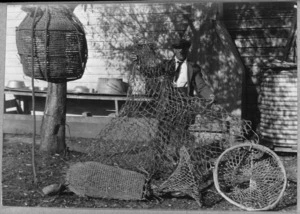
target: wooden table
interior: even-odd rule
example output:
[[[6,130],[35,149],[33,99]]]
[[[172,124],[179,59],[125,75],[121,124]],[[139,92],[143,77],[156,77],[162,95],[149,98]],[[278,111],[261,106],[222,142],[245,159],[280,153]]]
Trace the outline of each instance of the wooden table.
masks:
[[[88,93],[80,93],[68,92],[67,95],[67,99],[71,99],[90,100],[99,100],[114,101],[115,108],[116,114],[118,114],[120,109],[119,106],[119,101],[125,101],[131,98],[126,95],[127,94],[121,95],[108,95],[104,94]],[[15,89],[5,88],[4,93],[14,95],[15,98],[19,107],[19,109],[22,105],[23,114],[31,114],[30,110],[31,108],[30,103],[32,99],[32,92],[33,91],[24,89],[26,90]],[[35,97],[46,97],[48,92],[44,91],[35,91]],[[139,97],[135,97],[134,100],[139,101],[150,101],[151,99],[146,97],[140,96]]]

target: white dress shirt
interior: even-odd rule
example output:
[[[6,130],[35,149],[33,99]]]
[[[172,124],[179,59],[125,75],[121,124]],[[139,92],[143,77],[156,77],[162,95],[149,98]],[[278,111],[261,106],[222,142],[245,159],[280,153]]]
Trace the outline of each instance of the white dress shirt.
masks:
[[[187,87],[188,76],[187,73],[187,62],[188,61],[184,60],[181,66],[180,73],[179,71],[179,76],[176,82],[174,82],[174,86],[177,87]],[[179,64],[180,63],[176,63],[179,61],[175,56],[175,70],[176,70]]]

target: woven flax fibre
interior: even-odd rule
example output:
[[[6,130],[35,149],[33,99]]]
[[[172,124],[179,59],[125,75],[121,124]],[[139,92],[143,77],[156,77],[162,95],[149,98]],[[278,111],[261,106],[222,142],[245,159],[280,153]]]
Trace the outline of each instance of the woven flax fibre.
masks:
[[[297,124],[297,116],[298,112],[297,104],[298,100],[297,95],[297,72],[296,65],[292,64],[289,68],[279,67],[271,68],[266,71],[263,76],[260,88],[260,92],[259,107],[261,115],[260,131],[264,141],[272,143],[274,147],[280,147],[293,148],[294,151],[297,146]]]
[[[67,172],[66,179],[69,189],[73,192],[80,196],[86,196],[100,198],[116,199],[127,200],[141,200],[143,196],[143,189],[145,185],[145,178],[142,174],[112,166],[105,165],[97,162],[80,162],[73,165],[69,168]]]
[[[88,54],[87,43],[83,26],[73,12],[64,7],[60,8],[53,6],[36,7],[29,8],[25,7],[21,8],[28,13],[16,30],[16,44],[23,68],[24,74],[31,77],[33,76],[32,65],[32,58],[31,53],[33,48],[34,68],[34,78],[44,80],[51,82],[62,82],[74,80],[81,78],[84,72]],[[34,15],[37,10],[36,17]]]

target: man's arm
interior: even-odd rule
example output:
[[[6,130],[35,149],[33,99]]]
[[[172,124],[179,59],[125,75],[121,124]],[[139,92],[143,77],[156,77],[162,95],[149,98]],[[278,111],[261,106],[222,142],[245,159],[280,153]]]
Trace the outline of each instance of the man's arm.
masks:
[[[205,99],[214,101],[215,97],[213,92],[211,89],[204,80],[202,76],[201,70],[199,66],[195,64],[193,66],[194,71],[194,75],[195,89],[198,96]]]

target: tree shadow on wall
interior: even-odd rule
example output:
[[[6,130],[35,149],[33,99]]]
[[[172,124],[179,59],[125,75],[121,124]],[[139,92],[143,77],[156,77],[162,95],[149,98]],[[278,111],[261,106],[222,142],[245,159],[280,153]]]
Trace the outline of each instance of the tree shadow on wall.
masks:
[[[267,2],[245,3],[223,3],[223,9],[224,13],[223,18],[226,26],[231,36],[235,43],[244,65],[245,65],[245,80],[244,84],[245,88],[245,100],[244,119],[251,120],[253,124],[253,128],[255,131],[260,122],[259,97],[261,93],[260,90],[260,77],[266,70],[262,68],[265,67],[268,62],[272,62],[275,59],[284,59],[286,54],[293,55],[293,53],[289,53],[288,43],[293,41],[292,34],[293,28],[296,24],[296,10],[294,7],[295,2]]]
[[[99,55],[99,60],[105,60],[106,68],[110,69],[114,68],[124,75],[130,71],[132,64],[130,56],[135,42],[144,40],[156,44],[158,54],[162,59],[171,58],[172,54],[170,47],[173,40],[181,36],[190,38],[192,42],[190,54],[190,60],[197,63],[201,66],[204,76],[215,91],[219,103],[225,107],[230,112],[239,113],[241,106],[241,96],[243,76],[243,69],[238,63],[236,57],[226,47],[216,31],[215,21],[218,6],[217,3],[197,3],[189,4],[165,3],[163,4],[125,4],[121,5],[117,4],[103,5],[84,5],[84,10],[86,14],[87,23],[86,28],[93,40],[92,47]]]
[[[227,109],[226,110],[234,114],[241,115],[242,90],[244,68],[239,58],[239,55],[235,53],[236,49],[229,35],[225,37],[218,32],[217,27],[218,9],[216,4],[207,4],[203,5],[199,5],[195,7],[196,13],[201,14],[194,22],[190,21],[188,32],[192,40],[191,57],[192,61],[196,62],[201,66],[204,76],[213,88],[217,98],[217,102]]]

